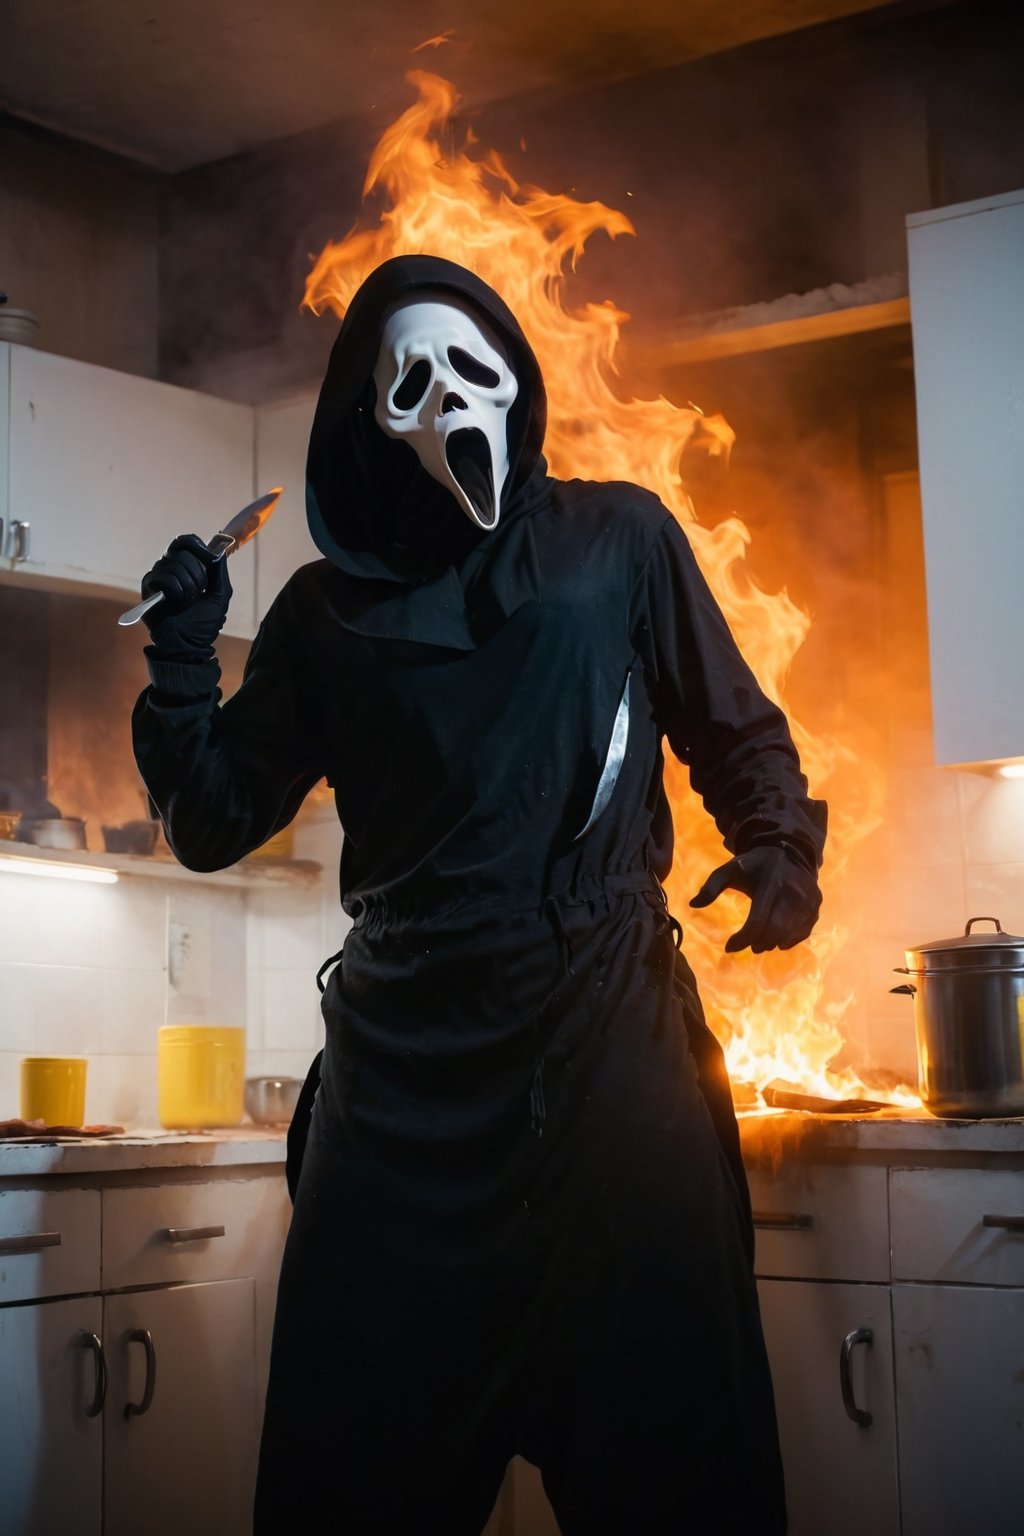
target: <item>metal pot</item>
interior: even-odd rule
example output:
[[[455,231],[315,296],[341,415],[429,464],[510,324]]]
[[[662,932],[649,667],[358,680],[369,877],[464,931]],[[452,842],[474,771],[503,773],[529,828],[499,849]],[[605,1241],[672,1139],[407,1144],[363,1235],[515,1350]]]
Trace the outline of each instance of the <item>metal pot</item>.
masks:
[[[928,1111],[940,1118],[980,1118],[1024,1115],[1024,939],[1004,932],[997,918],[977,917],[970,919],[962,937],[927,943],[905,951],[907,966],[896,968],[898,973],[914,977],[916,981],[891,989],[914,997],[920,1095]],[[975,923],[994,923],[995,932],[973,933]]]
[[[30,821],[22,821],[17,830],[17,840],[31,843],[44,848],[67,851],[87,848],[85,822],[79,818],[49,817]]]

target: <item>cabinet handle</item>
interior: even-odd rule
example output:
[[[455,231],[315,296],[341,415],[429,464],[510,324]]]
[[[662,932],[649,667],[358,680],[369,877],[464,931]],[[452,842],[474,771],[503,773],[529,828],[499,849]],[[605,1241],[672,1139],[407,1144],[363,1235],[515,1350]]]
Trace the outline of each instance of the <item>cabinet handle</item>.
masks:
[[[984,1214],[982,1220],[983,1226],[1002,1229],[1013,1232],[1024,1232],[1024,1216],[1006,1216],[991,1214]]]
[[[860,1408],[856,1403],[852,1381],[851,1364],[852,1351],[856,1345],[862,1344],[871,1345],[873,1341],[873,1329],[861,1327],[853,1330],[847,1334],[841,1345],[839,1366],[841,1390],[843,1405],[848,1417],[860,1427],[865,1428],[870,1426],[873,1420],[871,1412]]]
[[[165,1229],[165,1237],[168,1242],[175,1244],[200,1241],[225,1236],[226,1230],[224,1225],[209,1225],[211,1226],[188,1228],[171,1228]]]
[[[92,1403],[84,1410],[87,1417],[97,1417],[101,1412],[105,1402],[108,1384],[107,1366],[101,1340],[94,1332],[82,1332],[79,1341],[81,1346],[92,1351],[95,1365],[95,1388]]]
[[[11,523],[10,530],[11,558],[15,563],[25,561],[29,558],[30,544],[30,523],[22,520],[16,520]]]
[[[12,1255],[33,1253],[47,1248],[61,1246],[61,1235],[58,1231],[30,1234],[24,1234],[8,1237],[0,1238],[0,1255]]]
[[[142,1399],[138,1404],[126,1403],[124,1410],[125,1418],[145,1414],[152,1404],[156,1378],[156,1354],[150,1329],[131,1329],[125,1335],[127,1343],[138,1342],[144,1345],[146,1356],[146,1374]]]
[[[808,1214],[755,1212],[752,1215],[753,1225],[758,1228],[773,1230],[810,1230],[813,1226],[813,1217]]]

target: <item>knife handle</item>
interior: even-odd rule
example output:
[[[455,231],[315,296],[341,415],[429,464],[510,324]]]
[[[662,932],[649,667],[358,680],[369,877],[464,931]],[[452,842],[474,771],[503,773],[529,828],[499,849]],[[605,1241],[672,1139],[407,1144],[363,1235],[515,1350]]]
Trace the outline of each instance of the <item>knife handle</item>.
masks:
[[[122,627],[128,627],[138,622],[144,614],[165,599],[162,591],[153,594],[119,616],[118,625]],[[236,540],[230,535],[218,531],[210,540],[208,546],[214,561],[218,561],[226,556],[235,546]]]

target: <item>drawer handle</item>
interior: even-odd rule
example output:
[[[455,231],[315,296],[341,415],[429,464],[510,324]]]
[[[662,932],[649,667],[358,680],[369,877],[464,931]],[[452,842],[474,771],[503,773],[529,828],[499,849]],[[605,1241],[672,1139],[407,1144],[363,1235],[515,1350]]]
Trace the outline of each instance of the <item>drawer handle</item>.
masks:
[[[23,520],[12,520],[10,526],[9,542],[10,546],[10,558],[15,563],[27,561],[29,557],[30,547],[30,523]]]
[[[753,1225],[757,1228],[773,1230],[810,1230],[813,1226],[813,1217],[808,1214],[782,1213],[767,1213],[754,1211],[752,1215]]]
[[[984,1214],[982,1220],[983,1226],[1002,1229],[1007,1231],[1024,1233],[1024,1216],[1007,1216],[991,1214]]]
[[[171,1228],[165,1229],[166,1240],[173,1244],[201,1241],[226,1235],[225,1225],[209,1225],[211,1226],[188,1228]]]
[[[42,1232],[44,1233],[26,1234],[0,1238],[0,1255],[11,1255],[26,1254],[61,1245],[61,1234],[57,1232]]]
[[[851,1369],[851,1361],[853,1348],[860,1344],[871,1345],[873,1341],[873,1329],[861,1327],[853,1330],[847,1334],[841,1345],[839,1366],[841,1394],[844,1408],[849,1418],[860,1427],[865,1428],[870,1426],[873,1420],[872,1413],[857,1406],[854,1394]]]
[[[93,1353],[95,1366],[95,1387],[92,1403],[84,1410],[87,1417],[97,1417],[101,1412],[105,1402],[108,1384],[108,1375],[106,1362],[101,1340],[94,1332],[82,1332],[79,1341],[82,1347],[89,1349]]]
[[[157,1362],[155,1349],[150,1329],[131,1329],[125,1335],[127,1343],[138,1342],[144,1345],[146,1357],[146,1374],[142,1399],[138,1404],[126,1403],[124,1410],[125,1418],[146,1413],[152,1404],[155,1387]]]

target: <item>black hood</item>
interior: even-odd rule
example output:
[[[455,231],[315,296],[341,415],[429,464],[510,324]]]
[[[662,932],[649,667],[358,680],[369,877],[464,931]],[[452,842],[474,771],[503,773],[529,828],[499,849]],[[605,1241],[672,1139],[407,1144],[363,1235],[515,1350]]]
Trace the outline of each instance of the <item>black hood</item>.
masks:
[[[519,325],[501,298],[472,272],[442,258],[418,255],[393,258],[374,270],[354,295],[333,348],[314,417],[307,461],[306,513],[313,541],[331,562],[352,576],[403,583],[422,581],[490,536],[473,525],[447,490],[426,473],[411,445],[389,438],[374,421],[375,391],[372,378],[387,317],[397,302],[452,294],[477,312],[503,342],[519,387],[508,421],[509,474],[502,500],[501,523],[531,498],[527,484],[546,472],[541,456],[546,420],[546,398],[538,363]]]

